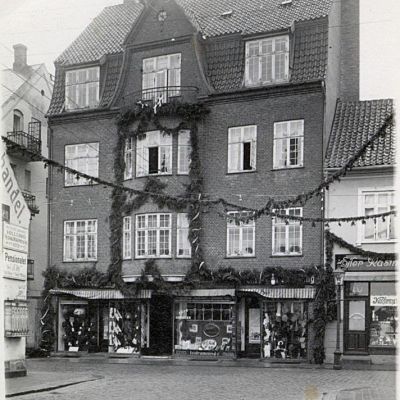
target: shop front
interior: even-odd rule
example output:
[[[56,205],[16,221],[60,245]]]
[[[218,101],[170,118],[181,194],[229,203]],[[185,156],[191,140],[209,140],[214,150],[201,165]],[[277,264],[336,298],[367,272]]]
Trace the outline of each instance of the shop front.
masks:
[[[348,256],[337,258],[337,264],[345,270],[344,279],[344,315],[343,338],[344,355],[383,355],[395,356],[396,348],[398,328],[398,314],[395,275],[396,271],[395,261],[385,261],[362,259]]]
[[[241,337],[239,354],[243,357],[254,357],[272,361],[277,360],[281,361],[286,360],[290,362],[294,360],[305,361],[309,360],[308,343],[308,323],[315,291],[314,287],[300,288],[285,288],[244,288],[239,290],[240,296],[238,303],[238,325]]]
[[[198,358],[213,357],[234,358],[236,355],[236,301],[234,289],[199,289],[192,290],[187,295],[175,298],[174,303],[174,353],[175,357],[185,357]]]
[[[150,291],[140,291],[135,298],[126,298],[120,291],[111,289],[52,289],[50,294],[57,295],[57,351],[72,353],[113,353],[133,355],[139,355],[143,349],[149,345],[149,331],[148,327]]]

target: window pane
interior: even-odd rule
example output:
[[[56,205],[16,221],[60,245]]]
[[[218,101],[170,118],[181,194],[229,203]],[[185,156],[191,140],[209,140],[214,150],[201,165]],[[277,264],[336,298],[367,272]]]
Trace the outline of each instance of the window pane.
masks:
[[[150,255],[157,255],[157,231],[155,230],[149,230],[148,233],[148,249],[147,254]]]
[[[276,225],[274,231],[274,253],[285,253],[286,251],[285,238],[285,226],[280,225]]]
[[[349,301],[349,308],[348,327],[349,331],[364,331],[365,329],[365,301]]]

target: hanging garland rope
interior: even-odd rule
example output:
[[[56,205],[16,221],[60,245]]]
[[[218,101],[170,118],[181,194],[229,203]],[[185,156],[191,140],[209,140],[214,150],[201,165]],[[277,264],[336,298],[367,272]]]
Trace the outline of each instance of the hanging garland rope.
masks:
[[[355,163],[363,156],[369,147],[373,148],[374,141],[380,137],[384,137],[388,132],[387,128],[393,124],[393,115],[389,115],[386,119],[384,123],[378,131],[371,136],[341,168],[329,177],[324,180],[319,186],[306,193],[300,194],[290,199],[277,201],[270,197],[265,206],[259,209],[254,209],[229,202],[225,198],[220,198],[213,200],[201,198],[189,198],[156,193],[147,193],[153,198],[162,197],[166,200],[172,201],[181,201],[189,205],[197,202],[201,202],[205,205],[221,205],[227,209],[231,208],[235,210],[254,212],[254,220],[264,214],[269,215],[273,209],[282,209],[297,205],[303,205],[312,198],[320,194],[323,189],[329,190],[330,185],[344,176],[353,168]],[[50,165],[54,167],[60,172],[66,171],[78,177],[83,178],[88,180],[90,184],[97,183],[134,195],[144,194],[143,191],[123,186],[122,183],[118,184],[85,174],[46,157],[34,154],[21,145],[15,143],[6,137],[2,137],[3,141],[11,148],[13,148],[28,156],[35,157],[35,160],[44,162],[45,166]],[[159,108],[159,112],[155,119],[157,129],[163,130],[168,134],[172,134],[178,132],[185,125],[181,124],[172,129],[161,125],[158,120],[158,116],[166,116],[174,114],[185,119],[192,114],[197,118],[205,114],[205,108],[201,105],[190,105],[169,103],[163,105]],[[128,121],[136,120],[140,116],[140,129],[136,131],[138,135],[143,134],[154,112],[150,107],[146,107],[139,111],[135,110],[126,112],[119,121],[119,125],[122,126]]]

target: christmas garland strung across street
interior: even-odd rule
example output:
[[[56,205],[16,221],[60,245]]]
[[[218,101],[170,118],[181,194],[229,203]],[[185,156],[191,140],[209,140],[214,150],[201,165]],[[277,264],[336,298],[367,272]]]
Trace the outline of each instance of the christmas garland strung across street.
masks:
[[[78,178],[83,178],[88,180],[91,184],[96,183],[111,187],[116,190],[130,194],[138,195],[142,194],[154,197],[161,197],[166,200],[175,201],[181,201],[187,204],[193,204],[199,202],[205,205],[221,205],[226,209],[231,208],[235,210],[248,211],[254,212],[253,218],[257,220],[262,214],[270,215],[272,210],[286,208],[297,205],[303,205],[314,196],[320,195],[323,189],[329,190],[329,185],[337,181],[348,173],[353,168],[355,164],[365,153],[370,146],[373,150],[374,141],[386,135],[387,129],[393,122],[393,115],[389,115],[383,124],[349,159],[344,166],[322,182],[316,188],[286,200],[276,201],[272,198],[269,198],[265,206],[259,209],[254,209],[229,202],[223,198],[219,198],[214,200],[201,198],[195,196],[183,197],[171,196],[167,194],[151,193],[145,193],[141,190],[131,188],[82,173],[74,169],[68,167],[58,162],[37,154],[34,154],[22,146],[5,137],[2,137],[3,141],[10,147],[14,148],[35,160],[44,162],[45,166],[50,165],[54,167],[60,172],[66,171],[74,175]],[[205,108],[200,105],[190,105],[169,103],[162,105],[159,109],[159,116],[164,116],[171,115],[175,110],[175,115],[187,119],[191,114],[198,118],[204,113]],[[151,118],[152,112],[150,107],[143,107],[141,112],[133,111],[129,111],[121,118],[120,123],[122,126],[129,121],[134,121],[139,115],[142,129],[136,132],[143,135],[145,129]],[[183,122],[173,129],[162,126],[159,122],[158,117],[153,113],[153,121],[157,129],[164,129],[167,134],[173,134],[179,131],[184,126]]]

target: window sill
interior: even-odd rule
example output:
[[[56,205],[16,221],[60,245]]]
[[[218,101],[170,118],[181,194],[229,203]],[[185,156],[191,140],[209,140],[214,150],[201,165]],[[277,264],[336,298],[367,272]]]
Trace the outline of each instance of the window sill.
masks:
[[[147,178],[152,177],[156,177],[171,176],[173,175],[172,172],[170,173],[154,174],[150,174],[139,176],[135,176],[136,179]],[[132,177],[131,179],[133,179]]]
[[[63,260],[64,263],[80,263],[93,262],[97,262],[97,259],[84,259],[82,260]]]
[[[303,164],[302,166],[295,166],[274,168],[270,171],[277,171],[288,170],[299,169],[303,169],[305,168]]]
[[[305,255],[301,254],[274,254],[270,256],[270,258],[274,258],[291,257],[302,257]]]
[[[228,259],[256,259],[256,255],[247,256],[243,255],[237,256],[228,255],[223,258]]]
[[[168,256],[150,256],[146,255],[148,256],[135,256],[134,260],[139,260],[156,259],[172,259],[172,255]]]
[[[253,170],[247,170],[237,171],[227,172],[226,175],[233,175],[240,174],[251,173],[255,173],[258,171],[255,169],[251,169]]]
[[[257,88],[261,87],[277,85],[282,84],[289,83],[289,79],[284,79],[285,80],[266,81],[268,82],[253,83],[245,82],[244,87],[247,88],[251,89],[252,88]]]
[[[363,246],[361,245],[376,244],[393,244],[397,243],[397,239],[393,239],[389,240],[383,240],[365,241],[357,242],[356,245],[358,247]]]
[[[85,187],[89,186],[90,187],[98,185],[97,181],[92,183],[81,184],[77,184],[65,185],[64,183],[64,188],[77,187]]]
[[[177,256],[175,257],[176,259],[189,260],[193,258],[190,256]]]

